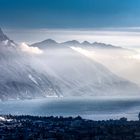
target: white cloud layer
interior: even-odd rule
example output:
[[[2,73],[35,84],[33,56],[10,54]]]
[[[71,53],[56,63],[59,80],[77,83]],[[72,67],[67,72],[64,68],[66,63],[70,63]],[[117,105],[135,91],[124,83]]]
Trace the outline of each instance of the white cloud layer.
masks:
[[[42,54],[44,52],[42,50],[37,47],[33,47],[29,46],[25,43],[23,43],[25,42],[21,43],[20,47],[22,51],[33,54]]]

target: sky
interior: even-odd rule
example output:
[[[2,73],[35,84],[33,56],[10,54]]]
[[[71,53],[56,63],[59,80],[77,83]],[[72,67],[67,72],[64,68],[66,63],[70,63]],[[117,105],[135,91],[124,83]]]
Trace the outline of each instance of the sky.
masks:
[[[88,28],[119,27],[136,27],[140,26],[140,15],[139,17],[140,9],[140,0],[0,0],[0,25],[4,28],[18,28],[22,29],[27,28],[31,29],[32,28],[80,28],[84,29]]]
[[[49,38],[55,39],[56,41],[61,42],[74,39],[77,40],[82,41],[86,40],[92,42],[102,42],[119,46],[127,47],[131,46],[136,47],[140,47],[140,15],[140,0],[0,0],[0,26],[9,37],[19,43],[21,42],[25,42],[30,44],[39,41]]]

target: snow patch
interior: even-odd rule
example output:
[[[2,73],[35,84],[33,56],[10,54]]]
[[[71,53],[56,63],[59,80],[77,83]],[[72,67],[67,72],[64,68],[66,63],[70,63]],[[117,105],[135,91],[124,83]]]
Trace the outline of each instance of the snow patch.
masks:
[[[35,79],[30,73],[28,76],[31,81],[38,85],[39,85],[37,81]]]
[[[8,45],[9,40],[5,40],[1,42],[5,45]]]
[[[15,47],[17,46],[13,43],[10,44],[14,47]]]
[[[3,117],[0,117],[0,121],[5,121],[7,120]]]
[[[13,120],[11,119],[7,119],[3,117],[0,117],[0,121],[8,121],[9,122]]]

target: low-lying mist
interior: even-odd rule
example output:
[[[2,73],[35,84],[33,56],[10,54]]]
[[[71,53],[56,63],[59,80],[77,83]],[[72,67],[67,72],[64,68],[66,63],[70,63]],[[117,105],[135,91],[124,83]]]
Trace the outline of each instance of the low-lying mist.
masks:
[[[139,85],[140,85],[140,79],[139,75],[140,67],[140,54],[138,50],[126,49],[103,49],[85,48],[71,48],[78,52],[82,54],[88,58],[92,60],[96,61],[102,64],[108,68],[111,71],[117,75],[124,78],[136,83]]]

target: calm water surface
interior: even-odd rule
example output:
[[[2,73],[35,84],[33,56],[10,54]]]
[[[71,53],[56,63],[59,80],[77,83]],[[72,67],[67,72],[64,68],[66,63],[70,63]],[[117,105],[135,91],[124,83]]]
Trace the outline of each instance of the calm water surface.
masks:
[[[107,98],[94,97],[91,98],[53,98],[39,99],[20,101],[21,100],[15,101],[10,101],[0,102],[0,114],[6,114],[25,115],[29,115],[50,116],[52,115],[57,116],[75,116],[79,115],[83,117],[83,118],[96,120],[113,119],[118,119],[121,117],[126,117],[130,120],[136,120],[139,112],[140,112],[140,97],[124,97],[118,98],[120,97],[113,98],[105,97]]]

